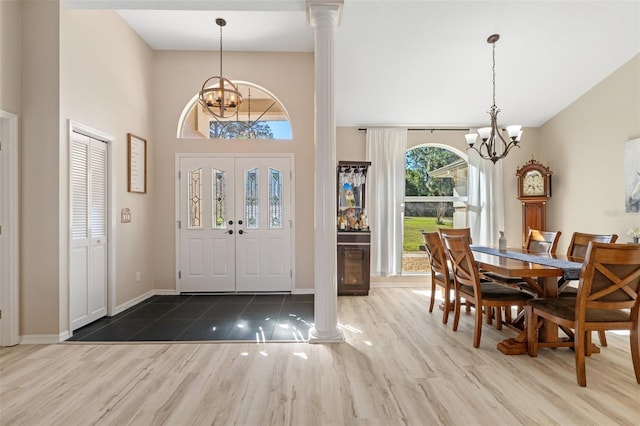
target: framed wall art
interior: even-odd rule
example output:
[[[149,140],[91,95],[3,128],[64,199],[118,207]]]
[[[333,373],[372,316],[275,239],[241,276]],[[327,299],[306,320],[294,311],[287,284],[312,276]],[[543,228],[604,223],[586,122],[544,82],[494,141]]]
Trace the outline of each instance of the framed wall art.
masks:
[[[147,140],[130,133],[128,133],[128,191],[136,193],[147,193]]]

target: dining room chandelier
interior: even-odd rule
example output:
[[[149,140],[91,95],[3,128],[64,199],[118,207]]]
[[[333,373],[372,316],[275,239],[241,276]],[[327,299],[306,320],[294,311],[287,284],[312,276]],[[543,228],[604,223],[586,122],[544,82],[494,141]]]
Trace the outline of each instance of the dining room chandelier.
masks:
[[[220,72],[218,76],[213,76],[205,80],[199,93],[199,103],[215,118],[228,118],[236,114],[240,105],[244,100],[236,85],[232,83],[229,79],[223,77],[222,68],[223,51],[222,44],[222,27],[226,25],[226,21],[221,18],[217,18],[215,22],[220,28],[220,47],[219,51],[220,59]]]
[[[478,129],[476,133],[471,133],[464,135],[469,148],[476,150],[482,158],[490,160],[495,164],[499,160],[505,157],[514,146],[518,146],[521,138],[522,132],[520,125],[512,125],[506,127],[507,139],[503,136],[503,130],[498,127],[497,120],[497,116],[500,110],[496,105],[495,50],[495,44],[500,38],[500,34],[494,34],[488,37],[487,42],[492,44],[493,103],[488,112],[491,118],[491,123],[490,127],[483,127]],[[482,141],[479,146],[475,146],[479,136]]]

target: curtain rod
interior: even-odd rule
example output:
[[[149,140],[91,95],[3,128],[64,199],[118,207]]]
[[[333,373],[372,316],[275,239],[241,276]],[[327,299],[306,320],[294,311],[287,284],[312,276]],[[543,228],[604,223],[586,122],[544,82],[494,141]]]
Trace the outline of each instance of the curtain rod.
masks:
[[[407,128],[408,131],[428,131],[432,133],[436,131],[470,131],[470,129],[468,128]],[[358,128],[358,131],[367,131],[367,128]]]

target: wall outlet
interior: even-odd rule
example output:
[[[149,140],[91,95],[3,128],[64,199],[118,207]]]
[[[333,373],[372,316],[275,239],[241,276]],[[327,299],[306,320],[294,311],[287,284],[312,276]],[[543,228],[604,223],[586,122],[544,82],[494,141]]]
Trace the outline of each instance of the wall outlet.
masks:
[[[142,281],[141,280],[141,274],[140,272],[136,272],[136,282]]]

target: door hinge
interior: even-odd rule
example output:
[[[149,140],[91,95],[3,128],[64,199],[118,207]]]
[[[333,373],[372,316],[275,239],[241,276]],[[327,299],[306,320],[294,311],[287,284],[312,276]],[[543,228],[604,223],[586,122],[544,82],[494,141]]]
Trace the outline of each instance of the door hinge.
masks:
[[[178,171],[178,179],[181,179],[181,171]]]
[[[178,229],[181,229],[181,221],[177,221]]]
[[[178,271],[178,278],[181,279],[181,271]]]
[[[290,278],[292,278],[292,270],[290,270]]]

